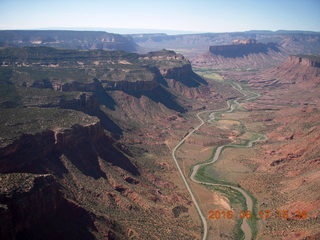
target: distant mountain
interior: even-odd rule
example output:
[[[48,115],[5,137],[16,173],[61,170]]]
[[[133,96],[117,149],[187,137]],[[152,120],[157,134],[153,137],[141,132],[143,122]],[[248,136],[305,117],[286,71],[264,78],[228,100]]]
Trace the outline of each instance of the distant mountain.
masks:
[[[255,69],[264,68],[275,65],[283,61],[287,56],[287,51],[278,44],[274,43],[263,43],[257,42],[254,39],[240,40],[234,40],[233,44],[223,45],[215,45],[209,47],[209,53],[204,54],[192,57],[191,56],[191,60],[194,66],[203,67],[211,67],[215,69]]]
[[[86,31],[54,30],[4,30],[0,32],[0,46],[43,46],[59,48],[66,49],[80,49],[84,50],[93,49],[116,50],[122,50],[131,52],[136,51],[137,46],[133,40],[130,36],[125,36],[118,34],[109,33],[101,31]]]
[[[234,40],[245,39],[254,39],[258,42],[263,43],[271,43],[278,44],[286,52],[287,56],[291,54],[316,54],[320,53],[320,32],[296,31],[278,31],[274,32],[270,31],[260,31],[256,30],[254,31],[241,32],[219,33],[187,34],[179,35],[153,34],[136,34],[130,35],[141,48],[141,49],[146,51],[163,49],[164,48],[183,52],[186,55],[195,55],[208,52],[209,50],[209,46],[218,45],[226,45],[231,44]]]
[[[209,46],[231,44],[234,40],[245,39],[254,39],[261,43],[274,43],[279,45],[285,51],[287,56],[294,54],[320,54],[320,32],[298,31],[287,31],[283,30],[274,32],[270,31],[255,30],[244,32],[216,33],[186,34],[168,35],[164,33],[147,33],[122,35],[101,31],[82,31],[60,30],[0,30],[0,47],[11,46],[45,46],[66,49],[80,49],[84,50],[93,49],[116,50],[122,50],[132,52],[138,51],[143,52],[156,51],[164,49],[171,49],[180,52],[187,56],[192,56],[209,52]]]
[[[241,32],[221,33],[187,34],[181,35],[151,34],[140,34],[130,35],[139,46],[140,51],[145,51],[165,49],[171,49],[181,53],[188,57],[193,64],[199,67],[203,66],[207,67],[209,66],[216,69],[245,68],[255,69],[260,68],[265,68],[279,64],[291,55],[302,54],[320,54],[320,33],[316,32],[294,31],[256,31]],[[235,46],[235,42],[247,41],[249,39],[255,40],[255,44],[238,46]]]

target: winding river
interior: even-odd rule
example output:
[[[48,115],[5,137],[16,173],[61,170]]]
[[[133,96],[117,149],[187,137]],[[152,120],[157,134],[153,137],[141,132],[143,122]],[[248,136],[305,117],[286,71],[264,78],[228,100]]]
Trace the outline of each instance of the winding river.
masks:
[[[172,151],[172,157],[177,167],[181,177],[188,191],[200,217],[203,227],[202,240],[207,240],[208,232],[208,226],[206,218],[202,212],[198,202],[194,195],[190,186],[186,178],[181,169],[176,157],[176,153],[177,151],[193,133],[200,129],[200,127],[206,123],[204,119],[201,116],[202,114],[210,112],[208,122],[215,120],[216,113],[229,113],[235,111],[239,105],[238,100],[230,101],[230,99],[227,103],[228,105],[227,109],[213,110],[207,110],[200,112],[196,115],[200,122],[200,124],[195,127],[176,145]],[[252,147],[253,143],[264,140],[265,136],[260,134],[259,137],[255,139],[248,141],[246,145],[240,145],[228,144],[219,146],[216,150],[214,155],[210,161],[204,163],[200,163],[194,166],[191,173],[190,178],[193,182],[209,186],[221,186],[230,188],[237,191],[242,194],[245,199],[246,206],[246,210],[253,211],[253,201],[249,194],[241,188],[231,185],[218,183],[214,183],[196,180],[197,171],[202,167],[207,165],[212,164],[218,160],[224,148],[229,147]],[[240,84],[232,82],[231,86],[245,96],[245,101],[251,101],[259,97],[261,95],[247,90],[243,90],[242,86]],[[246,240],[252,240],[252,230],[248,223],[248,219],[244,219],[241,225],[241,229],[243,232]]]

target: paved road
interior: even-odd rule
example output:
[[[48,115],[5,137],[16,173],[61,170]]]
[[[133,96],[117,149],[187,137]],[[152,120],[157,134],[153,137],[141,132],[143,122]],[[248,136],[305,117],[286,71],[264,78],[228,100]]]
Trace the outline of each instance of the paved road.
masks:
[[[228,107],[227,109],[213,110],[208,110],[200,112],[196,115],[200,122],[200,124],[198,125],[191,131],[176,145],[172,151],[172,157],[177,167],[181,177],[188,191],[200,217],[203,227],[203,235],[202,239],[207,240],[208,230],[208,225],[206,219],[201,210],[199,204],[192,191],[191,188],[184,175],[177,160],[176,155],[177,150],[182,146],[187,139],[205,123],[201,116],[204,113],[210,112],[209,121],[213,121],[215,118],[215,113],[220,112],[220,113],[227,112],[232,112],[236,109],[239,104],[236,100],[232,101],[227,101]],[[205,163],[201,163],[194,166],[190,178],[194,182],[200,184],[215,186],[219,186],[228,187],[233,189],[239,192],[244,196],[246,203],[247,210],[252,212],[253,208],[253,202],[250,196],[241,188],[230,185],[224,184],[218,184],[207,182],[199,181],[195,179],[196,174],[200,167],[211,164],[217,161],[222,151],[226,147],[240,147],[237,145],[222,145],[217,148],[215,153],[211,161]],[[241,228],[245,236],[245,240],[252,240],[252,232],[247,220],[244,220],[241,225]],[[248,95],[238,83],[232,83],[231,86],[247,97]],[[252,147],[253,143],[264,139],[264,136],[261,135],[260,137],[254,140],[249,141],[245,146],[239,146],[241,147]],[[253,92],[253,96],[247,98],[246,101],[253,100],[261,95],[254,93]]]
[[[188,191],[200,217],[203,227],[203,238],[201,239],[206,240],[207,238],[207,234],[208,230],[206,218],[203,214],[199,206],[198,202],[194,196],[194,195],[189,184],[186,179],[184,175],[176,158],[176,152],[180,146],[184,144],[185,140],[187,139],[205,123],[201,118],[197,115],[200,120],[201,123],[197,126],[184,137],[175,147],[172,151],[172,157],[177,167],[181,177]]]

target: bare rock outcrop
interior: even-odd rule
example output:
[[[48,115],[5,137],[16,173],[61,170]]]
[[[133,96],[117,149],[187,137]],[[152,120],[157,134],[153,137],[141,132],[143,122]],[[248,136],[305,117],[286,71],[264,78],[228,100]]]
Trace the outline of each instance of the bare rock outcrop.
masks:
[[[277,63],[281,63],[287,56],[286,52],[281,46],[274,43],[258,43],[254,40],[250,39],[244,40],[237,40],[232,43],[234,44],[224,45],[220,45],[210,46],[209,51],[205,54],[197,56],[192,57],[191,60],[194,66],[208,66],[220,69],[231,69],[229,68],[238,69],[257,69],[264,68],[276,65]]]
[[[271,50],[276,52],[280,51],[278,46],[274,43],[268,43],[266,44],[262,43],[258,43],[254,41],[250,41],[249,40],[247,41],[234,42],[236,43],[229,45],[227,45],[210,46],[209,51],[214,55],[219,55],[228,58],[232,58],[243,57],[247,56],[251,54],[257,54],[262,53],[266,54]]]
[[[62,234],[64,238],[80,238],[93,239],[93,236],[89,229],[94,229],[93,220],[92,216],[84,209],[73,202],[66,199],[60,190],[61,186],[52,175],[47,174],[10,173],[12,174],[1,174],[0,181],[0,221],[1,225],[0,234],[1,239],[55,239]]]
[[[0,173],[20,172],[41,174],[46,173],[54,174],[60,176],[68,171],[61,160],[63,156],[73,163],[83,174],[96,178],[105,177],[105,173],[101,170],[98,159],[99,157],[112,164],[124,169],[134,175],[139,175],[137,168],[121,153],[113,146],[113,140],[106,136],[100,122],[98,122],[85,126],[75,125],[69,129],[61,129],[49,130],[34,134],[25,134],[11,144],[0,149]]]
[[[301,55],[300,55],[293,55],[288,58],[287,62],[293,64],[298,64],[304,66],[320,68],[320,56]]]
[[[267,70],[260,76],[262,77],[257,77],[251,81],[252,84],[263,83],[276,86],[286,84],[284,85],[291,84],[296,84],[302,87],[320,85],[320,59],[318,56],[300,55],[296,55],[294,56],[289,56],[286,61],[285,61],[280,65],[276,67]]]
[[[65,49],[101,49],[114,50],[135,51],[137,48],[137,46],[131,37],[117,34],[109,33],[101,31],[75,31],[45,30],[34,30],[30,31],[12,30],[6,30],[0,32],[0,41],[3,45],[8,46],[48,46]]]

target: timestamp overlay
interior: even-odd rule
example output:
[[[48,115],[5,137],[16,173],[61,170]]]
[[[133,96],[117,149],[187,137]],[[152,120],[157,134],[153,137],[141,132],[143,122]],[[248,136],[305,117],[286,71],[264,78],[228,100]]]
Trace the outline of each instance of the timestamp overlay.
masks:
[[[257,220],[267,220],[271,218],[277,218],[285,220],[307,220],[308,218],[308,212],[305,210],[292,210],[294,211],[286,210],[273,210],[267,209],[258,211],[258,213],[256,214],[249,210],[233,211],[235,210],[227,210],[213,209],[208,211],[208,219],[210,220],[231,219],[249,219],[254,218]]]

